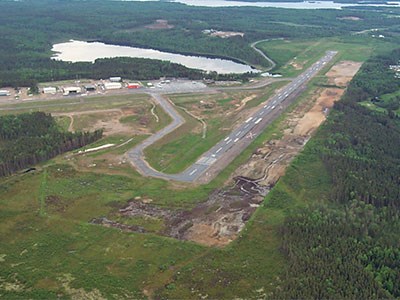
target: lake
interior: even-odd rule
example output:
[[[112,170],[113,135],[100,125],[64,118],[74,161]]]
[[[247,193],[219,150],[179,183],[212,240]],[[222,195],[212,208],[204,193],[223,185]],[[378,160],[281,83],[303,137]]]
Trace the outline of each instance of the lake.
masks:
[[[396,7],[400,7],[400,2],[396,1],[388,1],[392,4],[388,5],[382,4],[358,4],[340,3],[336,3],[332,1],[315,1],[293,2],[252,2],[216,0],[177,0],[175,1],[169,1],[172,2],[181,3],[192,6],[217,7],[241,7],[243,6],[260,7],[289,8],[290,9],[342,9],[343,7],[366,6],[373,6]],[[119,0],[122,1],[137,1],[135,0]],[[141,1],[155,1],[153,0],[138,0]]]
[[[170,61],[174,63],[178,63],[190,68],[200,69],[206,71],[215,71],[222,74],[235,73],[258,72],[257,70],[248,65],[237,63],[233,61],[225,59],[210,58],[198,56],[183,55],[159,51],[158,50],[106,44],[98,42],[88,42],[71,40],[69,42],[54,44],[52,50],[52,51],[56,52],[52,57],[52,59],[72,62],[93,62],[99,58],[127,57],[140,58],[146,58]]]

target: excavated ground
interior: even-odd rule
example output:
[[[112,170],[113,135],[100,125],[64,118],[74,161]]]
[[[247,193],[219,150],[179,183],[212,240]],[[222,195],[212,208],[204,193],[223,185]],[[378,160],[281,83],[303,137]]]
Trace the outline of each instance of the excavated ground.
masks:
[[[334,102],[340,99],[348,83],[362,65],[355,62],[344,61],[334,65],[327,74],[328,82],[338,87],[319,88],[309,99],[298,106],[281,125],[283,135],[278,139],[267,141],[263,146],[256,150],[248,161],[237,169],[223,188],[212,193],[206,202],[200,204],[191,210],[174,211],[158,207],[142,200],[131,200],[126,207],[119,209],[118,214],[124,217],[133,217],[138,216],[162,219],[165,225],[165,230],[159,234],[185,240],[189,240],[209,246],[224,246],[236,238],[252,214],[263,200],[265,196],[285,172],[286,168],[294,157],[299,153],[315,131],[325,119]],[[112,221],[105,218],[93,220],[92,222],[119,228],[123,230],[145,232],[145,228],[138,226],[131,226]]]

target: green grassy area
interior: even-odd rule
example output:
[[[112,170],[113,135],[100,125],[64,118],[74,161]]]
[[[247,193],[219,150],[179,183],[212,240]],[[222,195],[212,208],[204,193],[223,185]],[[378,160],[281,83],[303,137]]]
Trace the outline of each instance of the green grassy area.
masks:
[[[113,118],[112,114],[116,114],[116,112],[100,113],[92,112],[94,113],[87,114],[75,115],[73,116],[74,122],[73,124],[74,130],[79,131],[86,131],[93,127],[96,123],[101,122],[105,122],[109,121]]]
[[[268,195],[263,204],[255,213],[238,239],[224,249],[214,249],[205,255],[176,271],[172,274],[168,283],[174,289],[166,289],[162,286],[158,291],[157,296],[172,299],[187,299],[200,295],[214,299],[242,297],[247,298],[274,298],[274,293],[281,283],[279,279],[286,271],[284,258],[277,250],[280,244],[280,237],[278,229],[287,215],[297,207],[304,207],[315,201],[324,201],[328,197],[331,181],[322,163],[314,153],[315,143],[312,139],[303,152],[292,163],[285,175]]]
[[[278,69],[285,65],[289,60],[293,59],[297,55],[303,52],[308,48],[315,45],[316,41],[312,40],[313,41],[303,41],[305,40],[296,41],[277,39],[279,40],[273,40],[262,42],[256,45],[262,51],[276,63],[276,68]]]
[[[146,231],[146,232],[162,234],[166,227],[164,222],[162,219],[158,218],[142,217],[144,216],[126,217],[119,216],[112,219],[122,224],[130,225],[134,225],[143,227]]]
[[[186,184],[177,184],[153,178],[144,178],[129,166],[121,167],[127,174],[123,176],[79,171],[70,166],[70,161],[61,156],[40,165],[39,171],[0,179],[0,264],[0,298],[34,298],[38,299],[59,298],[142,298],[149,292],[164,298],[193,298],[206,297],[215,299],[228,298],[275,298],[273,293],[280,284],[280,276],[287,271],[285,261],[279,250],[281,236],[278,229],[284,218],[296,207],[309,205],[314,201],[323,201],[328,197],[331,181],[316,153],[319,140],[311,139],[303,152],[297,157],[254,215],[238,239],[223,249],[209,248],[152,234],[125,233],[120,230],[89,224],[93,218],[112,215],[129,200],[138,196],[152,199],[153,204],[172,209],[188,209],[207,198],[210,193],[221,187],[236,168],[248,159],[255,149],[269,139],[278,137],[281,132],[280,124],[294,107],[309,97],[311,91],[325,80],[322,75],[312,80],[306,92],[283,114],[266,129],[258,138],[209,184],[197,187]],[[129,224],[144,226],[152,232],[160,232],[165,224],[156,219],[135,218],[122,221]],[[130,99],[109,104],[105,98],[91,104],[103,107],[115,107],[133,104]],[[113,136],[102,140],[90,146],[126,141],[129,137]],[[118,149],[109,149],[110,153],[121,154],[144,137],[138,136],[127,145]],[[226,94],[220,100],[221,107],[229,105],[232,95]],[[182,134],[199,127],[198,121],[190,117],[192,124]],[[341,58],[357,58],[356,48],[351,54],[349,49]],[[188,100],[183,98],[173,100],[184,107]],[[79,103],[82,109],[92,108],[89,103]],[[359,58],[372,50],[365,50]],[[172,162],[175,167],[180,165]]]
[[[378,112],[385,113],[386,111],[387,110],[383,108],[378,106],[373,103],[369,101],[362,101],[364,102],[359,102],[359,105],[366,107],[370,109]]]
[[[149,234],[122,233],[118,230],[87,224],[94,218],[111,214],[128,200],[138,196],[151,198],[154,204],[174,209],[191,208],[194,204],[206,199],[208,194],[222,184],[236,167],[244,162],[254,150],[266,139],[277,133],[278,124],[282,117],[273,124],[227,168],[214,180],[208,185],[177,190],[169,183],[163,180],[144,178],[131,169],[128,176],[109,175],[77,171],[65,164],[54,164],[52,160],[46,164],[45,171],[0,179],[1,198],[0,202],[2,225],[0,229],[0,238],[5,242],[0,245],[0,254],[6,254],[0,273],[0,277],[19,288],[20,292],[12,294],[21,297],[52,298],[59,294],[79,292],[85,297],[98,293],[106,297],[116,294],[137,298],[143,297],[142,289],[149,286],[153,288],[163,287],[177,270],[188,265],[198,257],[211,253],[219,253],[220,257],[232,253],[202,247],[189,242],[182,242]],[[145,225],[155,231],[161,230],[163,225],[157,219],[146,222],[142,219],[131,220],[136,225]],[[274,255],[273,262],[279,265],[279,254],[273,252],[276,241],[267,252],[261,251],[255,258],[259,258],[267,253]],[[266,227],[251,226],[248,232],[261,233]],[[250,251],[254,246],[245,243],[240,251]],[[264,235],[263,239],[271,240],[270,236]],[[66,278],[71,278],[66,289]],[[45,215],[40,216],[40,211],[46,211]],[[269,266],[270,260],[261,266]],[[240,284],[234,291],[244,287]],[[261,272],[259,267],[254,273]],[[11,293],[1,295],[8,297]],[[42,172],[47,172],[46,178]],[[180,255],[176,257],[177,250]]]
[[[379,98],[381,102],[376,104],[381,108],[383,108],[387,110],[392,110],[396,112],[396,113],[400,113],[400,90],[396,90],[398,91],[392,93],[383,95],[380,97]]]
[[[335,50],[339,52],[334,61],[345,60],[364,61],[370,56],[372,52],[381,49],[390,49],[395,47],[395,44],[388,42],[367,37],[357,36],[342,37],[328,38],[306,40],[272,40],[260,43],[256,46],[261,50],[265,52],[272,60],[276,61],[277,65],[274,71],[289,77],[296,76],[325,54],[326,50]],[[290,60],[294,64],[287,64]]]
[[[59,116],[55,117],[56,121],[58,124],[64,131],[68,131],[69,127],[71,123],[71,118],[67,116]]]
[[[57,112],[73,112],[89,110],[111,109],[112,108],[130,107],[147,103],[150,98],[150,96],[146,94],[133,94],[129,95],[100,96],[86,97],[69,97],[52,100],[35,100],[4,104],[0,104],[0,114],[5,114],[29,112],[34,111]]]
[[[176,207],[189,207],[207,197],[208,193],[221,184],[238,164],[242,162],[261,141],[273,133],[267,132],[250,147],[227,169],[209,185],[177,191],[166,182],[161,180],[143,178],[134,172],[129,176],[116,176],[78,172],[67,165],[54,165],[50,163],[46,170],[48,174],[45,190],[42,182],[44,177],[41,172],[0,179],[0,186],[2,196],[0,202],[2,221],[0,234],[3,242],[0,248],[0,253],[6,255],[0,277],[8,279],[8,274],[18,274],[17,279],[11,278],[6,281],[16,284],[20,281],[20,297],[34,297],[28,290],[35,287],[36,297],[54,297],[55,293],[64,293],[63,278],[71,275],[74,279],[70,284],[75,288],[84,288],[87,293],[97,289],[104,295],[123,294],[135,297],[142,297],[141,288],[150,283],[157,286],[159,282],[153,278],[163,278],[164,274],[170,272],[170,266],[178,266],[181,262],[190,261],[200,253],[207,252],[204,248],[187,242],[183,243],[174,240],[151,235],[131,234],[88,224],[91,219],[111,213],[115,208],[133,197],[145,195],[153,199],[154,203],[171,208]],[[38,217],[41,207],[39,200],[45,198],[47,216]],[[177,250],[180,254],[178,258],[174,257]],[[17,234],[9,235],[16,230]],[[32,274],[32,268],[37,270]]]
[[[154,107],[154,114],[159,118],[157,119],[152,113],[151,115],[151,110],[153,106],[149,104],[145,107],[142,107],[141,111],[134,115],[126,116],[120,118],[120,122],[124,124],[132,125],[137,126],[144,126],[140,123],[144,120],[145,127],[149,129],[153,133],[158,131],[168,125],[172,120],[170,116],[158,105]]]
[[[202,126],[200,122],[183,111],[180,112],[185,117],[186,123],[145,150],[146,160],[155,168],[166,173],[177,173],[184,170],[204,153],[227,135],[232,127],[238,119],[238,114],[231,112],[229,118],[222,118],[222,113],[226,111],[232,110],[232,100],[237,96],[233,92],[225,94],[208,96],[202,95],[175,95],[171,97],[172,101],[177,105],[189,109],[194,105],[198,105],[199,101],[203,100],[208,101],[212,100],[216,102],[214,108],[203,112],[203,118],[207,125],[207,133],[204,139],[202,135]],[[246,103],[245,110],[254,107],[267,100],[274,92],[278,88],[282,87],[287,82],[278,82],[269,86],[252,100]]]
[[[246,109],[255,107],[259,105],[265,101],[274,94],[272,92],[284,86],[290,82],[288,81],[280,81],[270,85],[270,90],[265,94],[260,97],[257,97],[250,101],[246,103],[245,107]]]
[[[365,101],[359,102],[359,104],[372,110],[383,113],[387,113],[389,109],[390,110],[391,110],[399,114],[400,114],[400,90],[397,91],[389,94],[386,94],[379,97],[379,102]]]
[[[168,168],[170,165],[172,169],[185,167],[185,159],[176,159],[181,153],[176,152],[181,146],[181,142],[186,143],[182,145],[191,146],[184,149],[191,149],[191,151],[196,151],[193,146],[194,143],[201,138],[201,126],[197,120],[190,116],[182,110],[178,109],[179,113],[184,117],[185,123],[175,130],[151,146],[145,149],[146,160],[154,167],[164,172],[171,172]],[[192,132],[197,128],[199,128],[196,133]],[[170,143],[171,139],[175,142]],[[186,155],[190,155],[190,153],[185,153]]]

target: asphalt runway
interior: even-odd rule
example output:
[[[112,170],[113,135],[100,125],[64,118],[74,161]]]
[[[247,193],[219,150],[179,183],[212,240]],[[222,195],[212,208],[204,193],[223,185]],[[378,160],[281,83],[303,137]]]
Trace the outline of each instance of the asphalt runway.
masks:
[[[246,120],[226,137],[215,145],[201,156],[198,160],[181,173],[175,174],[166,174],[153,169],[144,159],[143,150],[184,123],[184,120],[169,101],[159,94],[160,90],[152,89],[151,94],[155,101],[170,115],[173,120],[170,124],[127,152],[127,155],[130,161],[142,175],[183,182],[207,182],[227,165],[251,143],[253,139],[257,137],[289,104],[295,100],[297,94],[303,90],[308,82],[329,62],[333,59],[337,52],[333,51],[327,51],[326,55],[319,60],[291,82],[281,89],[279,93],[270,98],[264,102],[262,107]]]

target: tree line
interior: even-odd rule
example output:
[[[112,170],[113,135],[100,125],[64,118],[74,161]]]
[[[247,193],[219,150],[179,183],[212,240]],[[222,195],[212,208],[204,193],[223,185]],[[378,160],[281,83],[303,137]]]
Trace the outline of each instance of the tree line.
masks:
[[[349,86],[342,100],[336,103],[327,121],[320,129],[315,137],[317,148],[304,153],[322,161],[331,178],[331,188],[329,201],[325,202],[310,198],[311,206],[299,209],[289,214],[280,230],[283,238],[281,250],[288,260],[288,268],[279,291],[279,297],[290,299],[369,299],[396,298],[400,297],[400,118],[390,113],[380,113],[361,106],[358,102],[367,100],[385,93],[390,93],[400,88],[392,78],[394,73],[388,72],[388,64],[398,60],[400,51],[396,50],[375,57],[366,62]]]
[[[106,61],[98,60],[94,65],[87,63],[68,63],[51,60],[51,45],[56,41],[74,39],[101,41],[121,45],[154,48],[175,53],[194,54],[216,57],[223,57],[246,62],[253,65],[267,66],[267,62],[248,45],[252,42],[263,39],[276,38],[298,39],[347,35],[353,32],[374,28],[393,28],[398,25],[397,18],[381,18],[378,12],[358,10],[304,10],[300,13],[296,10],[269,8],[234,7],[220,8],[192,7],[176,3],[113,1],[58,1],[56,6],[53,0],[27,1],[0,1],[2,41],[0,45],[0,86],[31,86],[32,82],[82,78],[80,77],[106,78],[121,71],[121,76],[131,79],[156,79],[163,76],[198,78],[202,76],[201,72],[170,64],[138,59],[129,60],[113,59]],[[214,29],[224,31],[237,31],[245,33],[243,37],[222,38],[212,37],[201,32],[205,29]],[[174,28],[158,30],[152,30],[144,27],[161,18],[166,19]],[[350,15],[361,19],[357,22],[341,18]],[[232,79],[232,76],[220,76],[219,80]]]
[[[0,176],[7,176],[19,170],[44,161],[54,157],[62,153],[82,147],[99,139],[102,137],[102,130],[97,130],[93,132],[78,132],[74,133],[62,131],[57,124],[51,115],[41,112],[35,112],[33,113],[26,113],[18,115],[8,115],[0,117]]]

